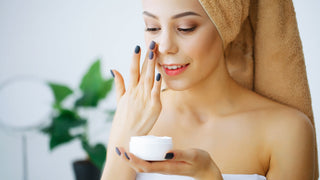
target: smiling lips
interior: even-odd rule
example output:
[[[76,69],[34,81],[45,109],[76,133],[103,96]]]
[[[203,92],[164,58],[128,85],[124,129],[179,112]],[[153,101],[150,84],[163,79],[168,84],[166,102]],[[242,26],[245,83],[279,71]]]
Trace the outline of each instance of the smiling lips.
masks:
[[[164,65],[162,66],[166,74],[170,76],[175,76],[182,73],[182,72],[186,70],[189,65],[189,64],[182,65],[174,64],[172,65]]]

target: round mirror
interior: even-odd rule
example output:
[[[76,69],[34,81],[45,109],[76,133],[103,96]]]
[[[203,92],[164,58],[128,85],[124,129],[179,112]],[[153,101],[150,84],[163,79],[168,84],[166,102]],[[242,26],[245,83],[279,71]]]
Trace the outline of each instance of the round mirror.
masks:
[[[25,78],[23,79],[16,79],[7,81],[0,85],[0,121],[2,125],[8,128],[15,130],[29,130],[34,128],[38,126],[48,119],[50,113],[53,100],[53,97],[50,89],[46,82],[36,79],[29,79]]]

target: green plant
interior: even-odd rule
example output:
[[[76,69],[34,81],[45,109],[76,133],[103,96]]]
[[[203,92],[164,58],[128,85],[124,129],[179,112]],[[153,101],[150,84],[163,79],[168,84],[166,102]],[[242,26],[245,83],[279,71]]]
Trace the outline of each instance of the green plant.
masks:
[[[76,139],[80,140],[82,147],[89,157],[89,160],[101,170],[106,157],[106,147],[102,144],[99,143],[93,146],[89,143],[88,128],[88,120],[80,115],[79,109],[86,108],[96,108],[100,100],[104,99],[108,95],[112,88],[113,84],[113,78],[105,79],[102,77],[100,65],[100,60],[96,60],[91,66],[88,71],[84,76],[79,87],[81,94],[74,102],[71,108],[64,107],[63,103],[67,97],[77,92],[65,85],[49,82],[48,84],[52,91],[55,99],[53,106],[53,114],[51,118],[51,124],[40,130],[50,136],[50,151],[61,145]],[[79,128],[84,130],[79,133],[73,135],[70,130]],[[105,112],[109,114],[109,120],[114,114],[115,110],[109,110]]]

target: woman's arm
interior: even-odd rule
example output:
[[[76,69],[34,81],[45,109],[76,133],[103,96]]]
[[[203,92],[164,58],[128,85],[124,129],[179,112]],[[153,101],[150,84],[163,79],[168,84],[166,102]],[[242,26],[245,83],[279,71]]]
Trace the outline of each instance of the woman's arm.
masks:
[[[117,109],[113,121],[108,144],[108,149],[106,163],[101,180],[135,180],[135,172],[119,158],[115,147],[128,147],[130,136],[139,136],[148,134],[157,120],[161,111],[162,107],[160,100],[161,76],[162,75],[158,74],[155,81],[154,79],[156,55],[155,52],[157,46],[153,41],[145,59],[140,74],[140,59],[141,51],[139,46],[136,47],[130,71],[130,81],[127,90],[125,87],[124,81],[121,74],[115,70],[111,71],[115,78],[115,82],[117,98]]]
[[[315,146],[316,146],[314,129],[312,125],[310,120],[303,114],[299,112],[294,113],[277,120],[271,127],[268,137],[271,152],[269,170],[267,174],[267,180],[279,180],[283,179],[298,180],[313,180],[315,171]]]

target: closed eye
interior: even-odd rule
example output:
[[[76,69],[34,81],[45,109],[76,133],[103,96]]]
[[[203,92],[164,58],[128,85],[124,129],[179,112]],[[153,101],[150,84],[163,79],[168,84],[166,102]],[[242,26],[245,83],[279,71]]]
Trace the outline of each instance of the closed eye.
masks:
[[[154,31],[152,32],[156,31],[161,30],[161,28],[146,28],[146,31]]]
[[[187,32],[191,32],[195,30],[196,28],[196,26],[195,26],[191,28],[178,28],[178,31]]]

